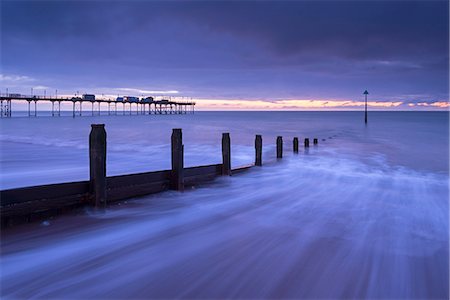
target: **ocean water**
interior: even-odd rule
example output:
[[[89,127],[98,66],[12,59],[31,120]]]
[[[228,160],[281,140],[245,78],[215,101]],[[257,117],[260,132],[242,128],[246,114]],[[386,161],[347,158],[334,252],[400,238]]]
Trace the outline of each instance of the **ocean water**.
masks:
[[[232,165],[236,167],[254,162],[254,134],[263,135],[263,167],[236,176],[219,178],[213,182],[182,193],[170,192],[138,198],[112,206],[102,213],[87,209],[77,215],[64,216],[3,231],[1,247],[1,295],[6,298],[287,298],[449,298],[449,112],[373,112],[369,114],[369,124],[365,126],[361,112],[199,112],[193,115],[90,117],[72,118],[68,117],[14,118],[1,120],[1,189],[88,179],[88,136],[91,123],[104,123],[108,134],[107,175],[115,175],[170,168],[170,136],[172,128],[183,128],[186,166],[221,162],[221,132],[230,132],[232,145]],[[319,138],[319,145],[305,149],[301,146],[299,155],[292,154],[292,139]],[[284,137],[284,158],[277,162],[275,158],[275,139],[279,134]]]

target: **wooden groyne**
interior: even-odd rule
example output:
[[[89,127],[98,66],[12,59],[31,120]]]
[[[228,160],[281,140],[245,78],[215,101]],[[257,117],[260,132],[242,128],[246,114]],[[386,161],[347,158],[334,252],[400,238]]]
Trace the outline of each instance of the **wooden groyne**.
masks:
[[[79,207],[87,205],[102,208],[110,203],[134,197],[157,193],[169,190],[183,191],[186,186],[194,186],[213,179],[219,176],[230,176],[250,169],[255,166],[262,166],[262,135],[255,135],[255,161],[252,165],[231,169],[231,141],[229,133],[222,133],[222,163],[184,168],[184,148],[181,129],[173,129],[171,139],[171,169],[158,171],[114,176],[106,176],[107,135],[104,124],[92,124],[89,138],[89,180],[10,189],[0,191],[1,207],[1,227],[8,227],[18,224],[39,220],[63,213]],[[276,140],[276,151],[277,159],[281,159],[283,155],[283,140],[279,135]],[[298,154],[298,137],[294,137],[293,142],[293,152]],[[304,147],[309,147],[309,139],[305,138]],[[317,139],[314,139],[314,144],[317,145]]]

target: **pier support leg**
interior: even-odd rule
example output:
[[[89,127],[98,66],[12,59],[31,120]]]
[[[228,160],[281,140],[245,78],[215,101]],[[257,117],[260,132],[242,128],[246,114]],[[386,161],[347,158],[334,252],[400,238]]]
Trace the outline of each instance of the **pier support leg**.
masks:
[[[73,118],[75,118],[75,101],[73,101]]]
[[[37,100],[35,100],[34,103],[34,116],[37,117]]]
[[[182,143],[182,129],[173,129],[171,139],[171,159],[172,163],[171,180],[171,189],[180,191],[184,190],[184,147]]]
[[[31,115],[30,108],[31,101],[27,101],[28,103],[28,117],[32,116]]]
[[[304,147],[307,148],[309,147],[309,138],[305,138],[304,141]]]
[[[255,166],[262,166],[262,136],[260,135],[256,135],[255,142]]]
[[[294,153],[298,153],[299,145],[298,137],[294,137],[293,142],[293,151]]]
[[[313,139],[313,144],[316,145],[318,144],[318,139],[316,138]]]
[[[222,174],[227,176],[231,175],[231,151],[230,134],[228,133],[223,133],[222,136],[222,155],[223,161]]]
[[[2,99],[1,104],[0,106],[1,108],[0,116],[1,114],[1,117],[11,117],[12,115],[12,100],[10,99],[8,100],[6,100],[6,104],[5,106]]]
[[[283,148],[283,143],[282,136],[278,136],[276,140],[276,144],[277,158],[278,159],[282,158]]]
[[[105,129],[104,124],[92,124],[89,139],[89,149],[90,171],[90,192],[93,197],[94,203],[96,207],[104,207],[106,204],[106,139],[106,133]]]

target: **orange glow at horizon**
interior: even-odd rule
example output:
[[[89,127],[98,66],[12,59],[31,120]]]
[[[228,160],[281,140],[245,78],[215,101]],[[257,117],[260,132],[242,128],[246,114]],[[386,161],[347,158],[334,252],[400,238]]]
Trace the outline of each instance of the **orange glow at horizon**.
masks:
[[[365,103],[364,101],[343,100],[276,100],[272,101],[256,100],[240,100],[210,99],[192,99],[196,102],[196,106],[200,109],[214,109],[237,110],[267,110],[312,109],[346,108],[352,108],[363,107]],[[374,101],[368,101],[368,106],[378,108],[389,108],[398,107],[404,103],[401,101],[390,102]]]
[[[416,106],[429,107],[448,108],[450,107],[450,103],[449,102],[439,101],[438,102],[430,103],[425,102],[413,103],[408,104],[408,106],[412,107]]]
[[[235,99],[206,99],[190,98],[187,100],[183,97],[170,97],[169,99],[182,102],[191,101],[196,103],[195,110],[215,110],[219,111],[228,110],[249,110],[284,110],[286,111],[293,110],[354,110],[361,109],[365,106],[365,101],[343,100],[289,100],[257,100]],[[450,107],[450,102],[443,101],[427,102],[421,102],[409,103],[406,101],[368,101],[367,103],[369,108],[383,110],[396,110],[407,109],[412,110],[416,109],[423,110],[448,110]],[[26,109],[26,103],[23,101],[13,101],[20,109]],[[96,98],[104,100],[114,100],[114,95],[103,95]],[[73,108],[66,103],[62,103],[62,109],[66,108],[70,109]],[[65,98],[73,97],[73,95],[68,95],[62,94],[58,97]],[[39,105],[49,108],[50,103],[45,102]]]

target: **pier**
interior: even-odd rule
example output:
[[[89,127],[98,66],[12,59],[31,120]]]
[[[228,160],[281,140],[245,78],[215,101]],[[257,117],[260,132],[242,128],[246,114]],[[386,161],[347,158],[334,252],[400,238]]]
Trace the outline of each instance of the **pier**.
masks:
[[[28,117],[38,117],[38,103],[47,102],[51,102],[51,116],[61,116],[61,103],[72,103],[72,117],[83,116],[93,116],[100,115],[103,107],[103,111],[110,115],[146,115],[157,114],[161,115],[166,114],[193,114],[195,110],[195,102],[189,101],[174,101],[165,99],[155,100],[151,97],[143,98],[137,101],[120,101],[108,99],[84,99],[80,97],[60,97],[38,96],[34,95],[30,96],[17,94],[0,95],[0,118],[8,118],[12,116],[12,101],[16,101],[28,104]]]
[[[229,133],[222,133],[222,154],[218,153],[217,157],[222,157],[222,162],[218,164],[206,165],[184,168],[184,147],[181,129],[173,129],[171,139],[171,169],[151,172],[113,176],[106,176],[107,135],[104,124],[92,124],[89,139],[89,180],[83,181],[52,184],[10,189],[0,191],[1,207],[1,226],[6,227],[51,217],[86,205],[98,208],[103,208],[112,203],[130,198],[162,192],[168,190],[184,191],[186,187],[195,186],[214,179],[219,176],[232,176],[254,168],[260,168],[263,164],[263,139],[261,135],[255,135],[255,159],[253,164],[231,169],[231,138]],[[277,162],[283,158],[283,140],[280,135],[276,140]],[[298,156],[298,136],[293,139],[293,152]],[[309,138],[305,138],[304,148],[307,153],[309,146]],[[317,147],[317,139],[315,138],[313,147]]]

